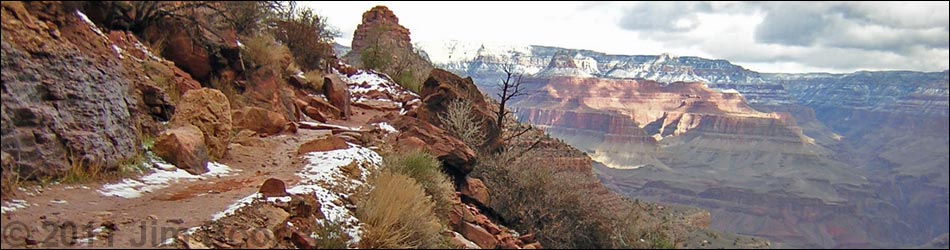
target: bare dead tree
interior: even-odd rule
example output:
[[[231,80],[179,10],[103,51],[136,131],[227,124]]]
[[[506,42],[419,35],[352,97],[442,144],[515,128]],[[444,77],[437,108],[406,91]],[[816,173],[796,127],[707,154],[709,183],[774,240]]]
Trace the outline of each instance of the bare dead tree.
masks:
[[[525,89],[522,85],[523,81],[523,73],[515,73],[514,64],[512,63],[507,63],[502,67],[505,77],[496,87],[500,92],[496,94],[499,98],[499,108],[496,114],[496,128],[499,131],[503,131],[505,126],[504,119],[510,112],[507,108],[508,102],[517,97],[526,95]]]

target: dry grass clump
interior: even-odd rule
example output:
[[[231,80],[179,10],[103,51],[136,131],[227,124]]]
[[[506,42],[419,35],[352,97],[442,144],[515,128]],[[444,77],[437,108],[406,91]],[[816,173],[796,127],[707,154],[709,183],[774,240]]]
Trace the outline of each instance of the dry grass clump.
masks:
[[[433,211],[434,204],[425,193],[424,188],[410,176],[388,170],[384,170],[370,179],[369,184],[372,188],[365,197],[358,201],[356,215],[366,226],[365,230],[360,243],[360,248],[438,248],[443,246],[440,235],[441,227]]]
[[[390,154],[385,157],[385,166],[391,171],[395,173],[403,174],[411,177],[423,187],[426,195],[430,196],[435,205],[434,210],[436,215],[441,218],[446,218],[451,208],[455,190],[448,176],[442,171],[441,162],[430,154],[422,151],[410,151],[405,153],[395,154]]]

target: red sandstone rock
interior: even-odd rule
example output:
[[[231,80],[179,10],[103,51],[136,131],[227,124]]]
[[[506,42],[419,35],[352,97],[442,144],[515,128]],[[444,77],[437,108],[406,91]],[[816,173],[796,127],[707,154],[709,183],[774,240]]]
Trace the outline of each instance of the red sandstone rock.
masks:
[[[442,162],[445,169],[459,176],[463,176],[469,173],[476,162],[475,156],[475,152],[458,139],[449,135],[443,130],[429,123],[423,121],[419,119],[407,116],[398,116],[390,114],[385,117],[379,118],[374,120],[388,121],[394,128],[401,132],[396,140],[402,140],[406,138],[416,137],[425,143],[424,148],[434,155]]]
[[[278,179],[270,178],[265,181],[259,189],[259,193],[260,193],[265,197],[278,197],[287,196],[288,194],[286,191],[285,183]]]
[[[208,149],[209,156],[213,159],[221,159],[226,153],[232,131],[232,121],[230,107],[227,97],[223,93],[215,89],[203,88],[202,89],[187,91],[179,102],[174,115],[169,123],[171,127],[182,126],[189,124],[194,125],[200,129],[204,136],[204,142]]]
[[[466,222],[463,222],[461,226],[460,232],[465,238],[470,240],[478,245],[484,249],[493,249],[499,244],[495,237],[483,228],[474,224]]]
[[[298,150],[298,154],[303,154],[311,152],[321,152],[347,148],[349,147],[344,140],[338,137],[334,136],[329,136],[324,138],[312,140],[300,146]]]
[[[463,182],[461,188],[461,194],[465,196],[473,199],[482,204],[486,206],[490,205],[490,197],[489,192],[487,188],[481,180],[476,178],[470,177],[465,177],[465,181]]]
[[[340,117],[347,120],[350,116],[350,97],[351,95],[346,83],[335,74],[329,74],[324,77],[324,82],[323,89],[329,103],[341,111]]]
[[[246,107],[242,109],[233,111],[232,114],[234,129],[238,130],[243,129],[248,129],[260,133],[273,134],[280,133],[285,127],[287,123],[286,119],[281,115],[279,113],[256,107]]]
[[[203,133],[194,125],[187,125],[177,128],[168,130],[160,135],[156,140],[152,150],[158,156],[179,168],[187,171],[193,174],[201,174],[208,171],[207,167],[208,157],[206,146],[205,146]]]

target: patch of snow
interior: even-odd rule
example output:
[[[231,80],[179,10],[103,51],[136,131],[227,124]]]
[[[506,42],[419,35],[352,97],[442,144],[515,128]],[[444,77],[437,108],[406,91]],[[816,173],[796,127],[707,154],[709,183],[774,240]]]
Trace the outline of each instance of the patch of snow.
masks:
[[[135,48],[140,50],[143,54],[147,55],[150,59],[158,61],[162,61],[164,60],[160,58],[151,53],[151,52],[146,46],[142,44],[137,40],[136,39],[133,45]]]
[[[124,56],[122,54],[123,50],[116,45],[114,44],[110,45],[117,54],[120,59],[124,59]]]
[[[95,235],[97,235],[105,231],[106,229],[103,225],[92,230],[92,234]]]
[[[79,17],[90,26],[90,27],[93,31],[101,36],[105,36],[103,32],[83,13],[81,11],[77,10],[76,12]]]
[[[309,122],[303,121],[299,123],[311,126],[321,126],[333,128],[348,130],[358,130],[362,129],[362,126],[356,128],[343,126],[330,124],[318,122]]]
[[[169,164],[156,159],[152,158],[152,164],[142,163],[152,168],[152,173],[137,179],[127,178],[118,183],[104,185],[97,191],[104,196],[114,196],[128,199],[140,197],[145,193],[149,193],[153,191],[165,188],[171,183],[181,180],[198,180],[221,175],[227,175],[232,172],[239,171],[222,164],[210,161],[207,165],[209,171],[200,175],[195,175]]]
[[[216,221],[229,215],[231,215],[239,209],[246,206],[252,204],[256,200],[263,198],[262,193],[254,193],[239,200],[235,203],[231,205],[225,210],[212,215],[212,221]]]
[[[390,94],[390,95],[395,96],[402,94],[407,94],[418,98],[418,95],[405,89],[386,75],[370,71],[365,71],[361,70],[356,74],[350,77],[340,74],[341,79],[347,82],[352,93],[357,94],[363,94],[372,91],[378,91]]]
[[[322,152],[313,152],[305,154],[306,166],[297,174],[301,179],[300,184],[288,190],[289,193],[298,194],[314,194],[319,202],[328,222],[341,224],[345,231],[351,238],[350,244],[359,243],[362,225],[352,212],[344,206],[336,204],[342,204],[346,197],[355,193],[361,186],[365,185],[369,171],[379,167],[382,163],[382,157],[373,150],[349,143],[351,148]],[[342,168],[349,165],[354,164],[360,171],[360,176],[354,179],[348,178]]]
[[[288,196],[283,196],[281,197],[268,197],[266,200],[271,203],[278,203],[276,202],[286,203],[290,202],[292,199],[292,197]]]
[[[377,124],[378,127],[383,130],[388,132],[389,133],[393,133],[398,132],[394,127],[385,122],[381,122]]]
[[[53,199],[55,200],[51,200],[50,203],[59,204],[67,204],[68,202],[68,201],[57,199]]]
[[[163,241],[158,247],[169,246],[171,246],[175,244],[176,240],[176,238],[174,237],[170,238],[168,238]]]
[[[350,244],[355,244],[359,242],[363,225],[348,208],[342,205],[348,196],[352,195],[366,183],[368,172],[382,165],[382,157],[374,151],[348,142],[350,148],[321,152],[311,152],[302,156],[307,164],[296,174],[302,180],[296,185],[287,189],[289,194],[312,194],[321,204],[321,209],[327,219],[316,221],[320,223],[331,223],[340,224],[351,239]],[[215,221],[233,214],[241,208],[249,205],[257,201],[278,202],[289,202],[292,197],[271,197],[266,199],[259,193],[254,193],[237,201],[225,210],[212,216],[212,220]],[[360,176],[352,180],[344,171],[343,168],[352,164],[359,168]]]
[[[87,245],[91,244],[94,239],[95,241],[95,236],[91,236],[93,237],[84,238],[80,239],[76,239],[76,243],[82,245]]]
[[[722,93],[731,94],[740,94],[740,92],[734,89],[723,89],[719,91]]]
[[[4,201],[2,206],[0,206],[0,214],[5,214],[8,212],[12,212],[16,210],[24,208],[29,206],[30,204],[24,200],[13,199],[13,200],[8,201]]]
[[[214,162],[208,162],[207,167],[209,171],[200,175],[207,177],[221,175],[225,175],[241,170],[237,170],[233,169],[226,165],[220,163]]]

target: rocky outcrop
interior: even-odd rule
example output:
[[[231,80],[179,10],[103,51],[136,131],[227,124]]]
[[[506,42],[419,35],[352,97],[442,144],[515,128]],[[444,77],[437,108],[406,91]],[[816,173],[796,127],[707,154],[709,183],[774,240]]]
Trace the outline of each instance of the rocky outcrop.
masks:
[[[498,223],[494,222],[486,216],[476,207],[462,203],[460,199],[455,199],[453,206],[448,218],[449,225],[453,231],[448,236],[449,243],[461,248],[472,248],[471,243],[482,249],[493,249],[497,247],[504,249],[526,249],[533,247],[540,249],[541,245],[531,234],[519,235]]]
[[[139,153],[138,127],[157,126],[141,97],[136,91],[138,81],[149,81],[137,75],[131,58],[116,51],[108,38],[96,27],[89,24],[74,10],[65,10],[60,3],[46,2],[2,2],[2,54],[0,64],[3,84],[2,101],[2,149],[14,157],[13,163],[23,177],[59,176],[71,163],[100,164],[107,170],[115,169],[119,162],[132,158]]]
[[[458,177],[463,177],[471,172],[476,162],[474,151],[457,138],[450,136],[442,129],[431,124],[414,117],[406,116],[397,116],[390,114],[381,119],[387,122],[400,132],[396,142],[402,144],[402,141],[419,141],[424,142],[424,148],[442,162],[446,171]]]
[[[186,92],[179,104],[177,111],[168,124],[172,127],[185,126],[190,124],[199,128],[204,135],[204,139],[208,149],[208,153],[212,160],[220,159],[226,155],[232,131],[232,119],[229,101],[225,95],[216,89],[203,88]]]
[[[460,231],[461,235],[468,239],[469,239],[480,247],[484,249],[494,249],[499,244],[493,235],[483,228],[471,223],[467,222],[462,222]]]
[[[326,75],[324,79],[323,90],[326,97],[329,102],[334,107],[339,110],[341,118],[346,119],[350,118],[350,109],[351,95],[346,83],[341,80],[336,74]]]
[[[279,133],[284,130],[288,122],[281,114],[260,108],[254,107],[246,107],[239,110],[234,110],[232,113],[232,118],[233,128],[237,131],[244,129],[248,129],[260,134],[266,134],[271,135]]]
[[[470,177],[466,177],[459,189],[461,194],[468,197],[473,199],[479,203],[485,206],[490,205],[490,194],[487,188],[481,180],[477,178]]]
[[[310,234],[324,225],[317,224],[317,220],[323,220],[325,216],[320,204],[312,195],[293,194],[289,196],[288,202],[255,202],[221,219],[203,225],[208,230],[198,230],[193,234],[181,234],[176,237],[175,246],[181,248],[199,249],[212,247],[217,248],[248,248],[252,249],[285,248],[314,249],[321,246]],[[259,221],[262,223],[249,223],[249,221]]]
[[[376,43],[384,47],[391,47],[403,49],[411,48],[410,33],[408,29],[399,24],[399,20],[392,11],[385,6],[376,6],[371,9],[363,13],[362,21],[354,32],[350,52],[346,54],[347,61],[355,65],[360,65],[360,60],[361,52],[372,46],[376,46]]]
[[[449,72],[439,69],[435,69],[430,72],[428,79],[424,82],[421,95],[423,104],[422,108],[416,109],[415,112],[417,118],[439,126],[443,125],[438,116],[445,114],[450,103],[460,100],[470,102],[474,120],[481,122],[482,130],[491,138],[498,133],[495,124],[495,118],[483,96],[474,83],[471,78],[462,78]]]
[[[155,144],[152,150],[156,155],[179,168],[187,171],[193,174],[201,174],[208,171],[207,164],[209,159],[203,133],[198,127],[189,124],[184,126],[168,130],[163,133],[155,140]]]
[[[219,24],[225,22],[225,17],[213,14],[211,9],[203,7],[190,8],[191,21],[178,18],[165,18],[140,30],[144,37],[148,37],[152,43],[163,42],[165,47],[160,53],[194,78],[204,82],[210,81],[211,77],[225,71],[231,71],[240,72],[244,70],[236,33],[232,27]],[[164,8],[166,11],[182,5],[182,3],[159,3],[160,8]],[[218,9],[223,6],[214,6]]]

